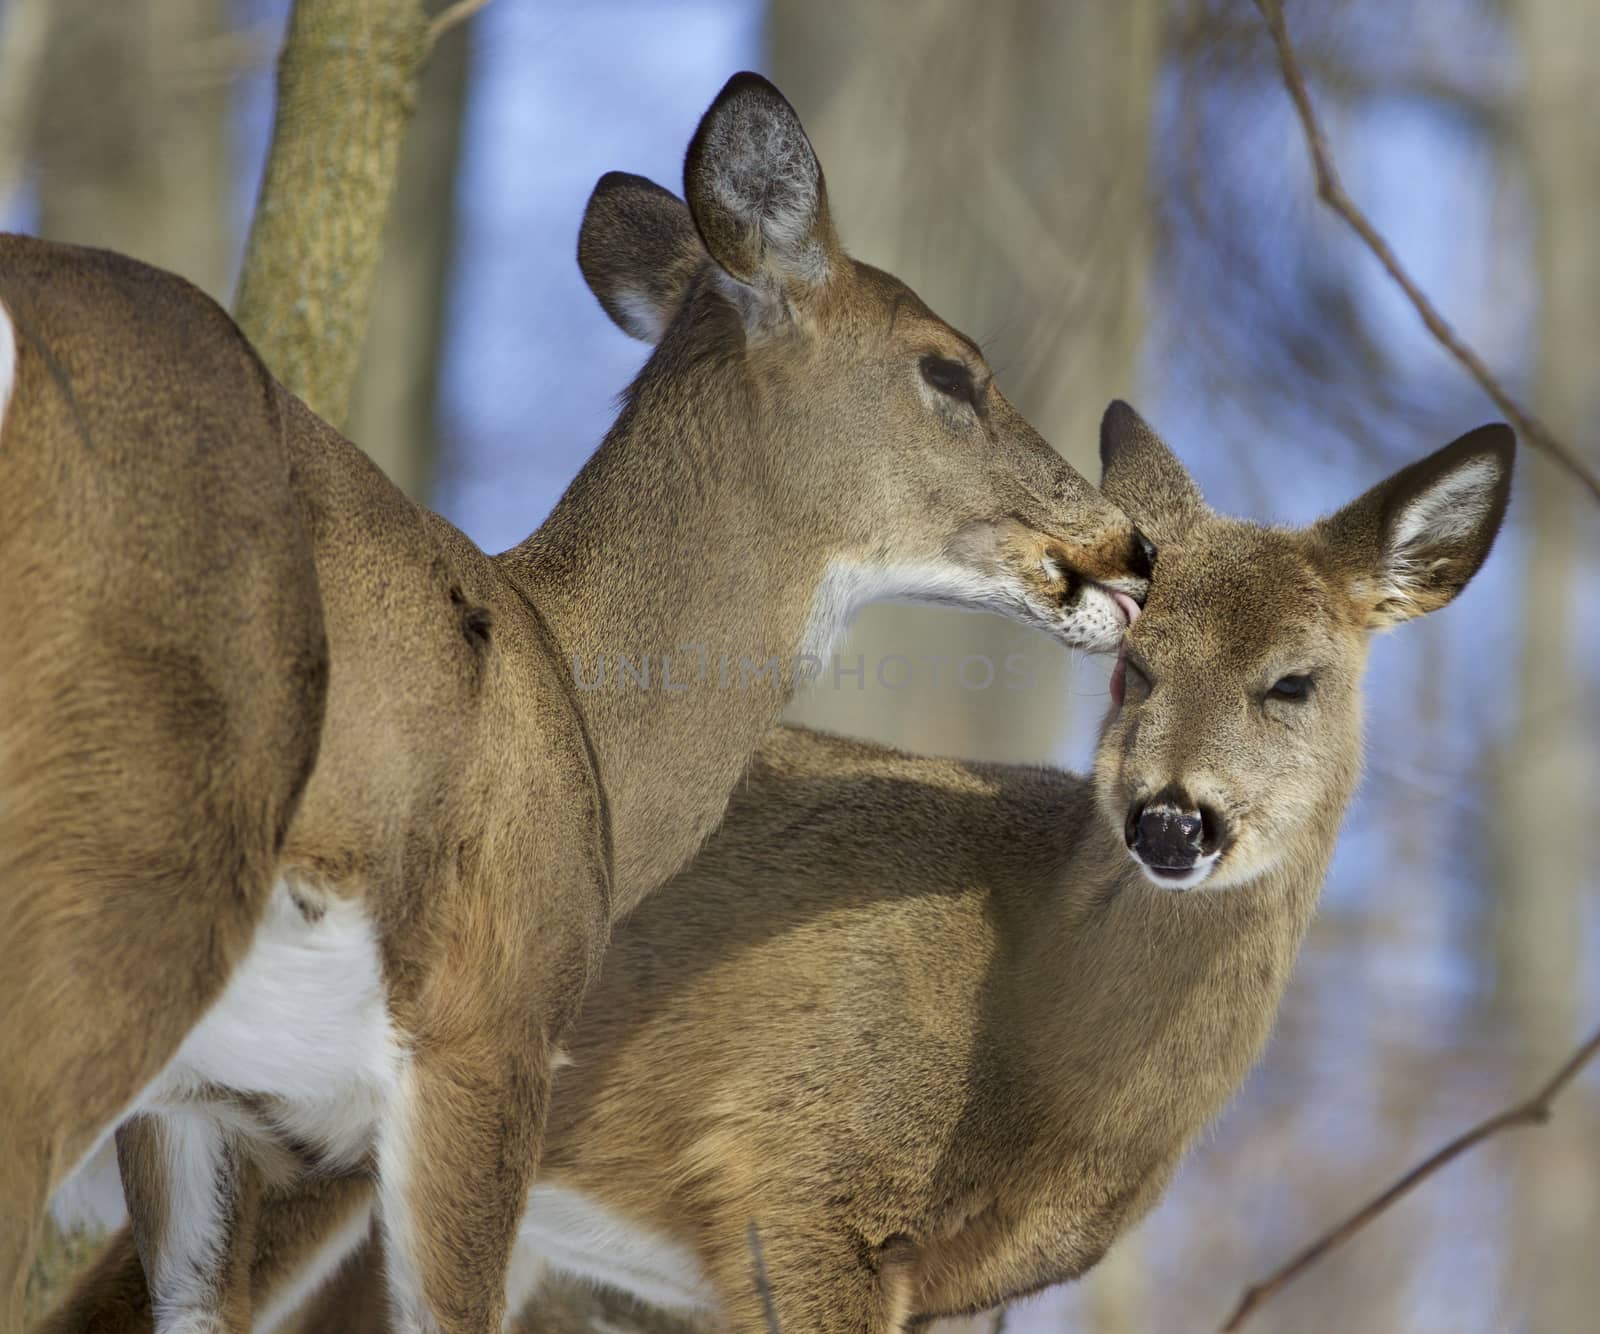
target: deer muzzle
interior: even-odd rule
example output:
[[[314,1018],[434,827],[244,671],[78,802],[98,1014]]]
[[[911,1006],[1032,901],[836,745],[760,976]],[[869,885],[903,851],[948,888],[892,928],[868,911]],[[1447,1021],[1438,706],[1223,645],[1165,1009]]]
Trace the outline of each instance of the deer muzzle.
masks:
[[[1124,834],[1129,850],[1154,882],[1184,889],[1204,878],[1220,855],[1225,836],[1223,821],[1213,808],[1194,801],[1180,789],[1168,788],[1147,801],[1135,801],[1129,808]]]

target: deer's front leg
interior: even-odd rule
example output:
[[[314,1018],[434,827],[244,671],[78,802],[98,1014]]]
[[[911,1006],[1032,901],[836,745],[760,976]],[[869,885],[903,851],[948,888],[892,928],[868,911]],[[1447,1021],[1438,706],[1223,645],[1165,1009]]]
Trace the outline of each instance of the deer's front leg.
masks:
[[[443,1044],[414,1052],[402,1074],[400,1093],[381,1128],[378,1149],[379,1213],[396,1330],[407,1334],[498,1334],[503,1324],[506,1276],[516,1232],[537,1161],[548,1102],[550,1051],[538,1036],[520,1041],[509,1035],[501,1040]]]
[[[512,1250],[543,1142],[556,1052],[597,970],[610,933],[609,851],[600,833],[597,780],[589,766],[551,766],[523,740],[511,755],[523,768],[497,757],[486,785],[505,802],[482,817],[492,835],[460,856],[461,879],[432,888],[433,919],[421,944],[426,964],[410,972],[415,988],[391,993],[391,1012],[404,1046],[394,1092],[384,1107],[377,1137],[378,1215],[395,1328],[401,1334],[501,1334]],[[528,818],[528,792],[542,790],[543,821]]]
[[[371,1183],[363,1176],[334,1176],[305,1179],[263,1190],[258,1208],[251,1279],[256,1329],[316,1334],[331,1330],[347,1332],[384,1329],[385,1299],[379,1276],[353,1293],[351,1303],[333,1307],[320,1298],[311,1315],[297,1319],[297,1311],[338,1272],[341,1287],[352,1288],[344,1273],[366,1273],[366,1241],[373,1194]],[[150,1334],[154,1327],[144,1272],[130,1229],[113,1235],[89,1269],[53,1311],[32,1329],[32,1334]],[[364,1257],[358,1266],[347,1261],[359,1249]]]
[[[146,1277],[157,1334],[230,1334],[250,1330],[250,1268],[260,1177],[248,1145],[238,1133],[202,1106],[170,1108],[133,1117],[116,1132],[117,1152],[132,1231]]]

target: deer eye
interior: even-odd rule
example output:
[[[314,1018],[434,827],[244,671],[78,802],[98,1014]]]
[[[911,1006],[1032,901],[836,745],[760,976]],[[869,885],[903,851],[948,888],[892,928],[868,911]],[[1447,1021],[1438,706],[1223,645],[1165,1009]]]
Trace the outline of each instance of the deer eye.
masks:
[[[1280,678],[1269,688],[1268,695],[1272,698],[1289,701],[1302,701],[1310,695],[1313,685],[1312,677],[1308,674],[1289,674]]]
[[[949,397],[959,400],[977,410],[977,396],[976,385],[971,371],[962,362],[951,359],[928,355],[921,358],[920,369],[924,380],[935,390]]]

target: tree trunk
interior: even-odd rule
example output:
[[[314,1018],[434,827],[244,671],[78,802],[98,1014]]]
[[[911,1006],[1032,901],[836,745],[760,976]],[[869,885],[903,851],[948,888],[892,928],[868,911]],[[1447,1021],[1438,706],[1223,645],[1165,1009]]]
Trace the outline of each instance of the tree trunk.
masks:
[[[1520,464],[1528,519],[1528,566],[1518,586],[1525,613],[1519,726],[1505,758],[1505,785],[1495,823],[1502,837],[1501,997],[1512,1026],[1518,1087],[1533,1087],[1581,1036],[1583,892],[1591,869],[1589,830],[1597,776],[1591,752],[1594,733],[1573,635],[1573,610],[1587,589],[1575,490],[1543,457],[1525,450]],[[1534,406],[1554,430],[1568,440],[1593,441],[1600,420],[1600,389],[1591,364],[1600,339],[1600,123],[1593,117],[1591,56],[1600,40],[1600,7],[1595,0],[1520,0],[1517,11],[1524,56],[1524,152],[1537,221],[1537,260],[1541,300]],[[1596,1101],[1581,1085],[1569,1089],[1550,1125],[1517,1146],[1518,1177],[1510,1226],[1512,1301],[1525,1308],[1529,1334],[1561,1334],[1591,1325],[1600,1296],[1593,1264],[1600,1203],[1594,1160]]]
[[[836,0],[773,0],[770,61],[775,79],[800,109],[823,162],[841,235],[853,253],[904,278],[935,310],[984,344],[1007,394],[1074,466],[1096,479],[1098,419],[1111,396],[1132,394],[1142,324],[1147,241],[1146,161],[1160,33],[1156,0],[1088,5],[1012,0],[987,6],[979,22],[962,0],[929,0],[914,7],[849,5]],[[998,758],[1055,759],[1073,694],[1091,694],[1095,711],[1104,703],[1104,672],[1081,668],[1069,683],[1067,655],[1041,635],[986,617],[903,607],[870,608],[841,654],[846,667],[865,654],[865,683],[841,674],[844,689],[816,689],[795,707],[802,720],[923,750]],[[898,652],[916,667],[906,688],[891,688],[906,675],[877,665]],[[1007,672],[1008,654],[1022,654],[1023,672]],[[946,658],[935,686],[933,659]]]
[[[8,0],[0,14],[0,208],[5,208],[24,177],[24,170],[32,135],[40,73],[51,26],[50,0]]]
[[[418,77],[428,48],[429,22],[418,0],[296,0],[278,70],[278,97],[273,137],[235,304],[239,321],[275,374],[325,419],[342,425],[353,390],[403,138],[415,102]]]
[[[419,502],[427,499],[437,447],[437,419],[441,363],[446,332],[447,298],[455,237],[455,192],[468,73],[468,42],[465,28],[445,34],[430,56],[421,77],[416,114],[401,155],[399,174],[378,270],[370,326],[363,350],[349,417],[349,433],[400,488]]]
[[[230,30],[227,0],[54,0],[40,74],[33,156],[38,173],[39,232],[48,238],[116,249],[184,275],[216,298],[226,294],[230,249],[227,71],[213,68],[208,57]]]

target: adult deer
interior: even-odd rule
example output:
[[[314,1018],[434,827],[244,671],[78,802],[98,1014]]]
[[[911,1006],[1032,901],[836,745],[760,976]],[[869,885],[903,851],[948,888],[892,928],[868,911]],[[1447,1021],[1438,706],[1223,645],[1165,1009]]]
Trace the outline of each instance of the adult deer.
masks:
[[[542,1169],[521,1226],[515,1300],[549,1267],[615,1285],[653,1304],[716,1310],[720,1329],[766,1334],[748,1238],[757,1227],[778,1322],[786,1330],[887,1334],[931,1316],[981,1310],[1081,1274],[1158,1199],[1184,1149],[1235,1092],[1263,1045],[1317,899],[1362,759],[1360,683],[1369,633],[1448,603],[1487,557],[1509,496],[1514,440],[1505,426],[1485,426],[1399,473],[1305,530],[1269,529],[1211,513],[1187,472],[1129,408],[1114,404],[1103,427],[1104,488],[1160,546],[1149,602],[1127,635],[1092,775],[921,758],[797,729],[774,732],[701,855],[620,929],[582,1013],[554,1103]],[[265,1221],[256,1284],[282,1308],[363,1233],[368,1187],[356,1181],[276,1203]],[[137,1263],[125,1238],[76,1299],[106,1333],[140,1329]],[[379,1274],[355,1269],[310,1310],[304,1330],[381,1326]]]
[[[6,384],[15,381],[0,428],[0,904],[9,933],[0,981],[0,1275],[14,1315],[45,1194],[111,1124],[161,1329],[212,1330],[246,1323],[253,1201],[264,1180],[373,1155],[399,1326],[484,1332],[500,1325],[506,1263],[539,1144],[553,1053],[618,916],[679,867],[707,834],[809,655],[821,656],[860,602],[890,596],[993,607],[1078,645],[1110,647],[1147,582],[1149,547],[1005,402],[978,350],[893,278],[847,257],[833,233],[821,170],[793,109],[759,76],[732,79],[704,117],[686,156],[686,204],[639,177],[606,176],[587,207],[578,260],[603,306],[626,329],[657,344],[610,433],[537,534],[493,559],[391,487],[365,457],[270,380],[228,318],[182,282],[119,257],[10,238],[0,244]]]

